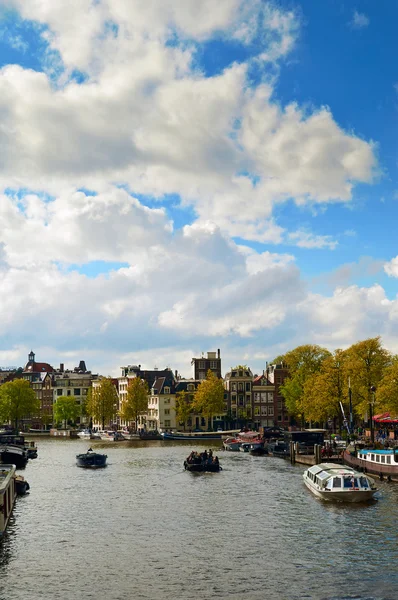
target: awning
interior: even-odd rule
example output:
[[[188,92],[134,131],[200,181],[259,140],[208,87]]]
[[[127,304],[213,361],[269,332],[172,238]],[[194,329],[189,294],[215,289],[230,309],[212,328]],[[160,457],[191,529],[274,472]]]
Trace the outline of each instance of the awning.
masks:
[[[390,413],[388,412],[384,412],[386,413],[383,413],[373,416],[373,420],[378,421],[382,419],[389,418],[390,418]]]

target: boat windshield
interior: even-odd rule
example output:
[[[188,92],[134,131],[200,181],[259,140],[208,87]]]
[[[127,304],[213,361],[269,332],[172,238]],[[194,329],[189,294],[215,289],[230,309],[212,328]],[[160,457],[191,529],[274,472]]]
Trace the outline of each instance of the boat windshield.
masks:
[[[362,476],[360,478],[360,483],[362,488],[369,488],[369,483],[367,478]]]
[[[344,482],[344,487],[345,489],[350,488],[357,488],[359,487],[358,478],[353,476],[352,476],[348,475],[350,476],[345,476],[343,480]]]

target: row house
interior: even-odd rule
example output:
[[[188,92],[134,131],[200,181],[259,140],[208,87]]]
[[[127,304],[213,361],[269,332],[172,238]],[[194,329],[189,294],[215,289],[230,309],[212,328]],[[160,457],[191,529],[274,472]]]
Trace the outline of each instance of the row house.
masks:
[[[262,374],[253,376],[250,368],[243,366],[236,367],[226,374],[224,383],[227,394],[227,410],[228,420],[234,422],[237,427],[248,424],[257,429],[261,427],[287,427],[289,423],[289,417],[280,388],[288,375],[288,370],[286,366],[281,364],[273,364],[266,367]]]
[[[77,419],[77,424],[83,426],[87,426],[89,418],[85,413],[85,406],[89,389],[98,378],[98,374],[94,374],[86,369],[85,361],[80,361],[79,366],[72,370],[64,370],[64,364],[60,363],[60,368],[52,376],[52,402],[55,403],[59,397],[74,397],[76,402],[80,408],[80,415]]]
[[[148,397],[148,410],[147,414],[139,416],[136,429],[153,430],[151,431],[175,427],[175,394],[174,390],[177,373],[168,368],[161,370],[156,368],[152,370],[147,370],[141,369],[141,365],[129,365],[125,367],[121,367],[122,375],[118,380],[119,410],[120,410],[127,398],[127,393],[129,380],[135,377],[139,377],[147,383],[149,392]],[[120,427],[130,427],[131,424],[124,421],[120,421]]]

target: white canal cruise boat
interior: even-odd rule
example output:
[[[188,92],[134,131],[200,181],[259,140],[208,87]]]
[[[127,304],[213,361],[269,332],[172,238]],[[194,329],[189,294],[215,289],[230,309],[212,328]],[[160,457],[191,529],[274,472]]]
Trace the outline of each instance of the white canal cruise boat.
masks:
[[[356,502],[364,502],[372,499],[377,490],[373,479],[351,468],[332,463],[322,463],[308,468],[303,475],[304,483],[314,495],[325,500],[331,501]]]
[[[10,515],[11,515],[17,494],[16,489],[15,474],[16,468],[14,465],[0,464],[0,539],[3,534],[7,526]]]

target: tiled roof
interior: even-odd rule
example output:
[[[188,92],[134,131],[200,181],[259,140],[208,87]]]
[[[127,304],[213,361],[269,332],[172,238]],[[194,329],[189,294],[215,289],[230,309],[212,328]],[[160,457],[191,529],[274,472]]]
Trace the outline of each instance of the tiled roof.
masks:
[[[47,372],[51,373],[54,372],[54,368],[50,365],[47,363],[28,362],[24,368],[24,372],[31,373],[38,373]]]

